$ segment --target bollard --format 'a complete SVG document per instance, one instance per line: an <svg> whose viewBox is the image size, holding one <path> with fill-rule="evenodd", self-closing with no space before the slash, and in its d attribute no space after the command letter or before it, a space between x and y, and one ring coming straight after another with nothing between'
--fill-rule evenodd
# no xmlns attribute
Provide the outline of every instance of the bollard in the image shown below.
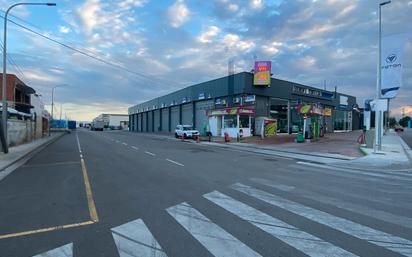
<svg viewBox="0 0 412 257"><path fill-rule="evenodd" d="M197 143L200 143L200 135L197 135L197 139L196 137Z"/></svg>

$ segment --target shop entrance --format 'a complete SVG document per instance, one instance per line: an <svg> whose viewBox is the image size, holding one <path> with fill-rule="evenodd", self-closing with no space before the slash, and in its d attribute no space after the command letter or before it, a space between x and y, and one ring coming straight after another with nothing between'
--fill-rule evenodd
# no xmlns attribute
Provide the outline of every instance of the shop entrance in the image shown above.
<svg viewBox="0 0 412 257"><path fill-rule="evenodd" d="M288 133L288 100L283 99L271 98L270 101L270 111L269 109L270 118L278 120L277 121L277 132L280 133Z"/></svg>

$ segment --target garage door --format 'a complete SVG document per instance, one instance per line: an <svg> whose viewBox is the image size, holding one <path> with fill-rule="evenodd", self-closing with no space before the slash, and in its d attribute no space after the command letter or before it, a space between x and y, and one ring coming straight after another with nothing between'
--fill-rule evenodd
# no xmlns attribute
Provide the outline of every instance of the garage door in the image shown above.
<svg viewBox="0 0 412 257"><path fill-rule="evenodd" d="M148 132L153 132L153 111L149 111L151 112L148 112Z"/></svg>
<svg viewBox="0 0 412 257"><path fill-rule="evenodd" d="M155 110L154 113L154 130L155 132L159 132L160 130L160 110Z"/></svg>
<svg viewBox="0 0 412 257"><path fill-rule="evenodd" d="M147 112L146 112L141 115L143 115L143 119L142 126L143 124L142 131L143 132L147 132Z"/></svg>
<svg viewBox="0 0 412 257"><path fill-rule="evenodd" d="M194 104L190 103L182 106L182 124L187 125L193 125L193 105Z"/></svg>
<svg viewBox="0 0 412 257"><path fill-rule="evenodd" d="M171 108L171 130L174 131L177 125L179 125L180 121L179 123L179 106L176 106Z"/></svg>
<svg viewBox="0 0 412 257"><path fill-rule="evenodd" d="M141 124L142 126L141 117L141 113L137 115L137 131L140 132L141 132Z"/></svg>
<svg viewBox="0 0 412 257"><path fill-rule="evenodd" d="M165 108L161 110L162 112L162 132L169 132L169 108Z"/></svg>
<svg viewBox="0 0 412 257"><path fill-rule="evenodd" d="M205 135L205 131L208 124L208 120L207 111L214 108L214 101L212 100L208 100L206 101L200 101L195 103L195 107L196 117L195 116L196 121L195 128L203 135Z"/></svg>

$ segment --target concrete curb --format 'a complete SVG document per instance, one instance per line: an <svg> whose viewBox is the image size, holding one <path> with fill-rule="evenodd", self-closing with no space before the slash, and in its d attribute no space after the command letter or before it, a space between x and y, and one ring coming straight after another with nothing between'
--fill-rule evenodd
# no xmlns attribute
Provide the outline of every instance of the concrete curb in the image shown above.
<svg viewBox="0 0 412 257"><path fill-rule="evenodd" d="M69 133L70 132L63 132L58 135L52 138L49 139L51 140L47 140L41 144L34 148L23 154L17 158L2 166L0 166L0 173L2 172L11 166L17 163L23 159L28 157L29 155L30 157L32 156L38 152L39 152L49 145L53 143L65 135Z"/></svg>

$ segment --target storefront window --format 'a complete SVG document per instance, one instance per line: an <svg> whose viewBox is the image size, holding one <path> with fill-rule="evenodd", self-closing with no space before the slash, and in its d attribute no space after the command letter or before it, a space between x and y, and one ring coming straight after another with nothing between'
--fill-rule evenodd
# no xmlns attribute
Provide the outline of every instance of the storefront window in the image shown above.
<svg viewBox="0 0 412 257"><path fill-rule="evenodd" d="M237 115L228 115L224 117L224 128L237 128Z"/></svg>
<svg viewBox="0 0 412 257"><path fill-rule="evenodd" d="M249 116L244 115L240 115L239 120L240 124L239 125L240 128L249 128Z"/></svg>

